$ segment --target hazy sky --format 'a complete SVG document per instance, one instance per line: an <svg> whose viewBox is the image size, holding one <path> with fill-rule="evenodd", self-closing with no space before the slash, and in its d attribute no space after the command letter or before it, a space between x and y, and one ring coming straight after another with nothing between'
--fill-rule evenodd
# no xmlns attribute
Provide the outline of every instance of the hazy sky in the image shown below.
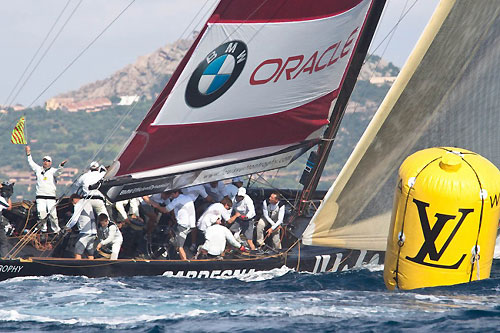
<svg viewBox="0 0 500 333"><path fill-rule="evenodd" d="M196 24L188 25L204 5L201 13L205 14L218 0L136 0L124 13L69 70L64 73L34 104L41 105L47 99L57 94L78 88L82 85L106 77L127 64L134 62L137 57L151 52L181 37L187 37ZM28 105L35 101L37 97L90 42L129 4L132 0L71 0L61 18L36 59L41 56L76 7L76 10L53 45L13 102ZM0 0L0 51L0 106L11 100L8 96L59 15L69 0ZM380 43L397 21L405 7L408 8L415 4L399 26L386 50L386 43L382 44L375 53L399 66L403 64L436 6L438 0L388 0L381 24L372 45L372 49ZM193 21L197 23L204 22L200 15ZM29 73L38 60L35 60L26 73ZM19 85L24 83L24 78Z"/></svg>

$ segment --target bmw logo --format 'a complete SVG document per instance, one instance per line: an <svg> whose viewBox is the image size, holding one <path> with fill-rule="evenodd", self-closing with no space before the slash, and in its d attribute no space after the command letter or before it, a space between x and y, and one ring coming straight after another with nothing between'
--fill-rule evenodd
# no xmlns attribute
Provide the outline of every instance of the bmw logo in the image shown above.
<svg viewBox="0 0 500 333"><path fill-rule="evenodd" d="M191 76L187 85L185 96L186 103L190 106L196 108L206 106L221 97L235 82L241 73L245 65L247 57L247 47L245 43L236 40L222 44L208 54L202 62L198 66Z"/></svg>

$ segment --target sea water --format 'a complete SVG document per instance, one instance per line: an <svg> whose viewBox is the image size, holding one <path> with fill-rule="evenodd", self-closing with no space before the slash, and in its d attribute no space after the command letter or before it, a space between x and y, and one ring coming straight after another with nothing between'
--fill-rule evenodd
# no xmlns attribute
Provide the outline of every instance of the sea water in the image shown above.
<svg viewBox="0 0 500 333"><path fill-rule="evenodd" d="M490 279L452 286L393 292L386 290L383 280L383 267L379 265L346 272L317 274L297 273L285 268L263 273L256 273L244 277L211 280L164 277L93 278L60 276L15 278L0 283L2 290L0 298L0 331L56 331L91 332L115 331L152 332L265 332L398 332L403 331L426 332L496 332L500 330L500 260L494 260Z"/></svg>

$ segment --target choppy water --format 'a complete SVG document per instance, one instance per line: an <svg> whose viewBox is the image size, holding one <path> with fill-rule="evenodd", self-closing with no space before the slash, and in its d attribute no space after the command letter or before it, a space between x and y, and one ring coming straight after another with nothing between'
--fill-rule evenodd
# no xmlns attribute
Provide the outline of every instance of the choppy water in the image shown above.
<svg viewBox="0 0 500 333"><path fill-rule="evenodd" d="M500 260L495 260L490 279L463 285L423 289L407 292L388 292L383 284L382 266L340 273L330 273L317 275L298 273L284 269L266 273L260 273L241 279L236 278L215 280L156 277L110 278L91 279L84 277L68 277L64 276L17 278L0 283L2 290L0 298L0 331L30 330L35 331L64 331L87 332L108 331L161 332L166 331L215 332L252 332L266 329L270 332L321 332L325 331L360 332L438 331L445 332L498 332L500 323Z"/></svg>

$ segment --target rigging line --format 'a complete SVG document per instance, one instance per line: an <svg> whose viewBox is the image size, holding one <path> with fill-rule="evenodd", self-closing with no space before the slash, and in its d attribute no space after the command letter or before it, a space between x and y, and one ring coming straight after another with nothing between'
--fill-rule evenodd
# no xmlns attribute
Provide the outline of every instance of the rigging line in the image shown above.
<svg viewBox="0 0 500 333"><path fill-rule="evenodd" d="M101 152L105 146L111 139L115 135L116 131L120 128L124 121L129 117L132 112L136 107L139 101L137 99L134 103L120 119L113 128L110 133L105 139L99 148L87 162L87 165L92 161L97 159L97 157ZM209 2L211 0L207 0L202 7L187 26L180 36L177 40L178 41L182 39L184 34L195 20L197 16L201 13L204 8ZM199 25L201 21L208 12L210 12L214 5L212 5L201 17L198 22L192 30L192 34L195 28ZM164 65L166 65L166 62L162 62L153 72L160 73ZM73 181L73 185L79 177L78 176Z"/></svg>
<svg viewBox="0 0 500 333"><path fill-rule="evenodd" d="M367 58L366 61L372 56L375 52L384 42L394 30L398 27L401 22L412 9L416 4L418 1L419 0L415 0L414 2L406 11L400 18L386 35L383 39L375 48L372 52Z"/></svg>
<svg viewBox="0 0 500 333"><path fill-rule="evenodd" d="M15 100L27 83L33 74L54 44L62 32L73 16L83 1L84 0L80 0L76 6L74 8L53 39L39 59L32 69L31 71L25 79L23 83L18 89L16 93L12 98L10 102L11 103ZM28 108L33 104L32 102Z"/></svg>
<svg viewBox="0 0 500 333"><path fill-rule="evenodd" d="M400 23L403 18L405 14L406 15L405 11L407 7L409 0L406 0L405 4L402 10L398 21L395 25L393 30L391 30L384 39L385 40L390 35L389 39L385 45L385 47L381 54L379 59L376 63L375 65L375 69L371 72L371 75L369 81L374 77L376 69L377 69L382 60L389 45L390 45L393 38L395 34L396 30L399 26L399 21ZM374 51L369 55L368 55L363 63L364 67L368 62L370 58L374 55ZM358 108L359 108L360 104L355 104L354 108L353 113L357 112ZM364 91L363 98L366 93ZM414 6L416 2L417 1L412 5ZM380 43L379 46L381 45Z"/></svg>
<svg viewBox="0 0 500 333"><path fill-rule="evenodd" d="M71 1L72 0L68 0L66 4L59 14L55 21L51 27L43 40L37 50L34 54L26 67L7 97L4 103L7 107L9 106L7 103L19 84L31 65L42 48L50 35L62 16L65 11L69 5Z"/></svg>
<svg viewBox="0 0 500 333"><path fill-rule="evenodd" d="M271 189L276 191L280 193L281 197L281 199L288 203L291 207L295 207L293 203L289 200L286 197L279 189L275 187L268 181L263 177L261 173L257 174L258 177L255 181L254 179L254 183L259 183L263 185L267 185L267 186L271 187ZM262 181L259 181L259 179L262 179Z"/></svg>
<svg viewBox="0 0 500 333"><path fill-rule="evenodd" d="M162 108L164 103L168 97L170 95L174 92L176 87L185 82L188 78L189 77L186 77L181 81L176 82L170 93L163 98L161 100L157 105L155 109L154 105L153 106L147 114L146 117L150 115L152 113L157 111L157 110ZM265 0L240 23L237 26L223 41L223 42L227 41L230 37L240 29L242 25L248 21L250 17L251 17L262 7L270 0ZM248 40L250 41L257 35L264 26L263 24L262 27L256 31L252 37ZM207 31L205 34L208 33L208 28Z"/></svg>
<svg viewBox="0 0 500 333"><path fill-rule="evenodd" d="M87 161L87 165L89 165L90 161L96 160L99 153L100 153L115 134L116 132L121 126L125 120L129 117L132 112L136 107L138 103L138 101L136 101L129 109L126 114L122 117L120 119L114 127L110 133L105 139L98 149L91 158Z"/></svg>
<svg viewBox="0 0 500 333"><path fill-rule="evenodd" d="M121 126L125 120L129 117L132 112L136 107L139 101L137 99L133 105L129 107L125 115L121 117L109 134L105 139L96 152L87 161L87 165L94 160L98 160L97 157L115 134L116 132ZM81 174L76 175L72 180L72 184L66 188L66 189L60 197L61 198L65 195L69 193L72 187L77 181L85 172L83 170ZM133 0L106 28L96 39L103 34L106 29L117 20L119 16L123 14L124 11L128 9L135 0ZM196 16L202 11L200 10L195 16L184 31L187 31L192 22L196 19ZM207 0L202 8L207 4L211 0ZM183 32L177 40L181 39L184 32ZM158 68L157 72L161 70L161 64ZM213 4L209 9L209 11L213 8ZM197 24L199 25L203 15L200 20Z"/></svg>
<svg viewBox="0 0 500 333"><path fill-rule="evenodd" d="M181 34L179 39L183 39L184 34L188 31L190 27L198 16L203 10L210 0L206 0L202 7L199 10L193 17L192 19ZM198 26L199 26L201 20L206 14L206 13L202 15L202 16L196 25L192 28L191 32L193 33L195 28ZM213 7L213 5L209 8L209 9Z"/></svg>
<svg viewBox="0 0 500 333"><path fill-rule="evenodd" d="M67 71L85 52L104 34L118 19L136 0L132 0L106 27L79 53L56 77L57 78L53 79L47 87L29 104L27 108L30 108L48 89Z"/></svg>
<svg viewBox="0 0 500 333"><path fill-rule="evenodd" d="M191 32L194 33L196 27L200 25L202 21L206 21L209 19L204 17L209 13L213 13L218 2L216 0L207 10L204 15L202 15L196 24L193 28ZM155 108L154 106L157 101L158 100L155 100L152 106L145 116L144 119L148 117L151 113L155 112L159 108L157 107ZM161 100L160 104L163 106L164 103L170 94L172 94L174 90L174 86L171 92ZM181 62L185 55L184 55L179 63ZM184 82L183 80L181 83ZM174 72L175 74L175 69Z"/></svg>

